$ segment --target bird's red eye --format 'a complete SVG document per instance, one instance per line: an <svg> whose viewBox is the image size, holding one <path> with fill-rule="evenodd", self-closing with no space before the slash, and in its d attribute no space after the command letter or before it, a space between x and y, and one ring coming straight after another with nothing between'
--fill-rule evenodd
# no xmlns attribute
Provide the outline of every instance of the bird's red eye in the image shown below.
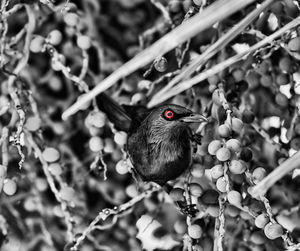
<svg viewBox="0 0 300 251"><path fill-rule="evenodd" d="M164 114L165 118L170 119L171 119L175 116L174 115L173 111L169 110L166 110Z"/></svg>

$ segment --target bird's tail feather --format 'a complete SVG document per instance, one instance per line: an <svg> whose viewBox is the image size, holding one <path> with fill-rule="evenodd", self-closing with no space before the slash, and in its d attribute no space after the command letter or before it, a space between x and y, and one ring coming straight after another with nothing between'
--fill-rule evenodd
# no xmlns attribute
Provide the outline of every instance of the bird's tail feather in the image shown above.
<svg viewBox="0 0 300 251"><path fill-rule="evenodd" d="M96 97L96 102L99 109L106 114L108 118L114 125L117 130L128 132L130 128L131 124L131 118L129 114L125 111L125 109L114 100L103 92Z"/></svg>

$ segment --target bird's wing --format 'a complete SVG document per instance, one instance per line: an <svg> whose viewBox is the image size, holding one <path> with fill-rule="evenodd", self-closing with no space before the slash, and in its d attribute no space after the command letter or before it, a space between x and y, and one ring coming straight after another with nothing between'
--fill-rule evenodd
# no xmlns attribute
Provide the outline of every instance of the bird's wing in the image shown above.
<svg viewBox="0 0 300 251"><path fill-rule="evenodd" d="M132 118L130 114L120 105L114 100L103 92L96 97L96 102L99 109L106 114L108 118L114 125L117 130L128 132L131 127L132 123Z"/></svg>

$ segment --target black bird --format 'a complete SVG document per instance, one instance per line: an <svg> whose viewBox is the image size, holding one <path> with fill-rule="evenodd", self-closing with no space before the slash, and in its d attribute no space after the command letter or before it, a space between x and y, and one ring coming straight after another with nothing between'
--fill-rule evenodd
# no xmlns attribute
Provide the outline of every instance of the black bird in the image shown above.
<svg viewBox="0 0 300 251"><path fill-rule="evenodd" d="M207 120L204 116L194 113L190 110L178 105L162 105L150 110L142 106L129 106L125 105L121 106L106 94L103 93L97 96L96 101L99 109L105 113L110 121L112 122L117 130L121 130L128 133L127 146L127 151L135 171L142 180L147 181L151 181L163 186L167 181L175 179L183 173L186 169L190 167L192 159L192 131L187 123L202 122Z"/></svg>

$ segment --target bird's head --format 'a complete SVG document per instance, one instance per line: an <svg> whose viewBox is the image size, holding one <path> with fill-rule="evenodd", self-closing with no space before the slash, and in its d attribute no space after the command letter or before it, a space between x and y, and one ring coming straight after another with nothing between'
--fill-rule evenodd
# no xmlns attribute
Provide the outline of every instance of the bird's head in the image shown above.
<svg viewBox="0 0 300 251"><path fill-rule="evenodd" d="M177 105L163 105L154 109L147 118L147 123L151 132L157 135L165 136L167 134L174 133L178 130L187 128L189 123L200 123L208 120L204 116L197 114L190 110L184 107Z"/></svg>

